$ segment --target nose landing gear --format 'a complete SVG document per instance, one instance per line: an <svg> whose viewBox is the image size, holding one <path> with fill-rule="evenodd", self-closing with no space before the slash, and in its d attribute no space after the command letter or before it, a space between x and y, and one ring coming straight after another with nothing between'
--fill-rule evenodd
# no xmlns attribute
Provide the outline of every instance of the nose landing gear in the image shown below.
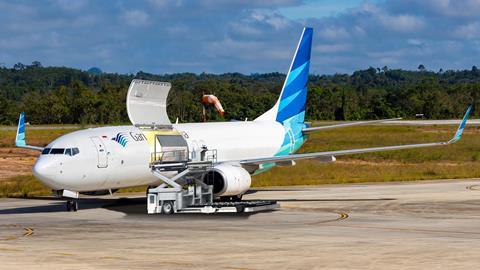
<svg viewBox="0 0 480 270"><path fill-rule="evenodd" d="M72 211L76 212L78 209L78 202L76 201L75 201L70 200L66 201L66 211L70 212L71 211Z"/></svg>

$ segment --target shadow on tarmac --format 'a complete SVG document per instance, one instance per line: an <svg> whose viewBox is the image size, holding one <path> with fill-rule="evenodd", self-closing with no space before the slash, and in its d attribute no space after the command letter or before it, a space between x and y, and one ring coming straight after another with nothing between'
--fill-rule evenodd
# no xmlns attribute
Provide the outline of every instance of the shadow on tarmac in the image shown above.
<svg viewBox="0 0 480 270"><path fill-rule="evenodd" d="M65 204L56 202L50 204L37 206L23 207L12 208L4 209L0 209L0 215L13 214L24 214L39 213L60 212L65 211L66 207Z"/></svg>
<svg viewBox="0 0 480 270"><path fill-rule="evenodd" d="M148 215L146 212L146 198L142 197L138 197L134 198L81 198L77 200L79 205L79 211L90 209L95 209L102 208L126 214L129 217L137 218L142 217L154 218L159 215ZM0 215L17 214L51 213L56 212L66 212L65 200L63 199L43 197L32 197L30 198L19 198L26 200L45 200L50 202L44 205L11 208L5 209L0 209ZM161 218L168 218L197 217L195 218L208 217L210 220L213 216L218 217L233 217L243 219L257 213L217 213L213 215L183 213L175 215L163 216Z"/></svg>
<svg viewBox="0 0 480 270"><path fill-rule="evenodd" d="M66 208L65 199L61 199L52 197L32 197L28 198L20 198L18 199L31 200L42 200L51 201L50 203L43 205L32 206L12 208L4 209L0 209L0 215L7 214L21 214L42 213L61 212L65 212ZM142 209L145 213L145 198L81 198L77 200L79 205L79 211L87 209L108 208L108 207L117 205L122 206L134 205L136 204L140 205L144 204Z"/></svg>
<svg viewBox="0 0 480 270"><path fill-rule="evenodd" d="M121 198L115 203L104 206L104 208L114 211L121 212L129 216L136 218L142 217L147 218L158 218L158 215L148 215L146 212L146 198L136 198L132 199L128 198ZM258 214L258 213L219 213L211 214L189 213L185 213L170 215L161 215L163 220L165 218L171 219L175 219L192 218L201 219L204 217L209 219L216 218L224 218L222 217L245 219L253 215Z"/></svg>
<svg viewBox="0 0 480 270"><path fill-rule="evenodd" d="M104 208L109 210L123 213L127 215L136 217L141 216L156 216L154 215L147 215L146 210L146 201L145 197L137 197L135 198L82 198L78 199L79 207L79 211L89 209L93 209ZM64 212L66 211L65 199L63 199L44 197L32 197L30 198L20 198L26 200L43 200L50 201L50 203L43 205L20 207L4 209L0 209L0 215L11 214L26 214L41 213ZM358 201L383 201L396 200L395 198L355 199L356 198L348 199L290 199L276 199L277 202L324 202L347 201L353 202ZM250 216L259 213L217 213L213 216L229 217L228 216L234 217L247 218ZM212 215L194 214L189 214L186 213L173 216L191 216L207 216L212 217Z"/></svg>

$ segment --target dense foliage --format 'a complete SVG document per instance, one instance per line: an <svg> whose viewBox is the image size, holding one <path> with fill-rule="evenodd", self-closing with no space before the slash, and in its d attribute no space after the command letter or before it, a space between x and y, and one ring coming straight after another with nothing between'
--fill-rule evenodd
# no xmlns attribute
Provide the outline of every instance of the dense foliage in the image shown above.
<svg viewBox="0 0 480 270"><path fill-rule="evenodd" d="M142 72L132 75L93 73L65 67L43 67L38 61L29 65L17 64L10 68L0 68L0 124L15 124L19 111L25 111L29 122L33 124L61 124L65 123L102 124L128 123L125 105L126 91L131 80L137 78L171 82L173 86L169 96L168 112L173 122L178 116L179 122L189 122L200 121L202 109L200 99L202 94L212 93L218 96L226 110L223 118L214 113L212 109L207 110L210 120L253 119L271 107L275 102L282 87L285 75L278 73L244 75L237 73L228 73L219 75L186 73L163 75L155 75ZM371 68L354 72L353 74L315 75L310 76L307 110L307 118L311 120L353 120L397 117L414 118L416 114L424 114L425 118L435 119L461 117L468 103L478 107L480 100L480 71L474 66L471 70L431 72L419 67L419 71L391 70L385 67L381 69ZM476 117L480 116L480 112L474 111Z"/></svg>

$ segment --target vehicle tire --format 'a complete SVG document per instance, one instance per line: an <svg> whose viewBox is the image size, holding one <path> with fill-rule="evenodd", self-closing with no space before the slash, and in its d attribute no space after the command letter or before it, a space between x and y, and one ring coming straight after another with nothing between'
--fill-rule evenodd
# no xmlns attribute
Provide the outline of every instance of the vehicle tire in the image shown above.
<svg viewBox="0 0 480 270"><path fill-rule="evenodd" d="M243 213L245 210L245 206L243 205L236 205L235 208L236 206L237 213Z"/></svg>
<svg viewBox="0 0 480 270"><path fill-rule="evenodd" d="M162 205L162 213L168 215L175 213L174 212L174 205L172 201L164 201Z"/></svg>
<svg viewBox="0 0 480 270"><path fill-rule="evenodd" d="M75 212L77 212L78 208L78 202L77 201L73 201L72 204L72 210Z"/></svg>
<svg viewBox="0 0 480 270"><path fill-rule="evenodd" d="M72 206L71 201L66 201L66 211L70 212L72 210Z"/></svg>

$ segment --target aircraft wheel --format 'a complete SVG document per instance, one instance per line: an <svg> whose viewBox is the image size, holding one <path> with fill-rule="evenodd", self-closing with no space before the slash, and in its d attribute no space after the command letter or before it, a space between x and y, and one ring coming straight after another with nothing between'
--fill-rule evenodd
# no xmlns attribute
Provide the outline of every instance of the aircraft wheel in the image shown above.
<svg viewBox="0 0 480 270"><path fill-rule="evenodd" d="M169 201L164 201L162 207L162 213L167 215L172 214L174 213L174 209L173 202Z"/></svg>

